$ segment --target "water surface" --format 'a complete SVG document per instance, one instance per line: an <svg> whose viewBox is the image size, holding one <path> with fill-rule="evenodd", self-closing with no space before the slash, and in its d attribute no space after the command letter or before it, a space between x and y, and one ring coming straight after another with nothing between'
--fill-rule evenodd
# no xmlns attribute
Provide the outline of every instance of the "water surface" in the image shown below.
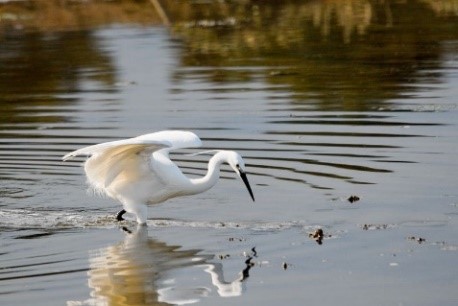
<svg viewBox="0 0 458 306"><path fill-rule="evenodd" d="M285 4L248 2L240 3L196 3L163 4L167 26L150 26L108 22L102 25L61 30L33 30L17 28L0 37L0 301L2 305L165 305L170 304L235 305L321 304L384 305L455 305L457 301L458 199L456 175L457 171L458 17L453 1L291 1ZM245 158L256 200L252 204L248 193L227 166L219 183L206 193L150 207L148 228L138 228L132 221L119 225L112 220L120 204L87 193L81 158L63 163L61 156L86 145L134 136L163 129L181 129L195 131L203 140L203 149L230 149L239 151ZM196 150L183 150L172 156L188 176L204 175L208 156L188 156ZM320 227L326 233L321 246L308 236ZM352 204L347 199L354 194L360 199Z"/></svg>

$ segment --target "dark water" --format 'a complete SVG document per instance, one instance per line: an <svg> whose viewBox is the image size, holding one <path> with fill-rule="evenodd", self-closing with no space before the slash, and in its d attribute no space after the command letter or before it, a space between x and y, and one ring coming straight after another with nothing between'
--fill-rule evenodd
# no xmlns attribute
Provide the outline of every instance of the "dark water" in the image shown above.
<svg viewBox="0 0 458 306"><path fill-rule="evenodd" d="M236 2L163 4L169 27L151 27L120 24L69 31L10 31L0 39L0 305L154 305L199 303L203 305L305 305L457 305L458 229L457 155L458 143L458 10L456 1L290 1L286 4L250 1L240 4ZM227 166L219 184L205 194L173 200L149 209L148 228L138 228L128 221L123 229L112 221L119 203L87 194L81 159L63 163L61 157L72 150L99 142L130 137L162 129L182 129L196 132L204 141L203 149L233 149L243 154L256 198L255 204ZM208 157L186 155L194 150L179 151L173 156L188 176L204 175ZM322 246L308 236L320 227L325 235ZM353 194L360 198L352 204L347 199Z"/></svg>

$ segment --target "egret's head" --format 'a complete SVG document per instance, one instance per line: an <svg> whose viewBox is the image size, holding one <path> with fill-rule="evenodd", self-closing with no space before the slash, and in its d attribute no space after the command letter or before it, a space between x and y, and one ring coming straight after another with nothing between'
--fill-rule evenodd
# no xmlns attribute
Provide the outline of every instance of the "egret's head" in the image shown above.
<svg viewBox="0 0 458 306"><path fill-rule="evenodd" d="M227 155L227 161L231 167L243 181L248 190L249 193L253 201L255 201L255 199L245 172L245 164L241 156L237 152L231 151L226 151Z"/></svg>
<svg viewBox="0 0 458 306"><path fill-rule="evenodd" d="M240 154L234 151L226 151L227 157L226 156L227 160L228 163L234 171L238 174L240 174L240 170L244 172L245 172L245 164Z"/></svg>

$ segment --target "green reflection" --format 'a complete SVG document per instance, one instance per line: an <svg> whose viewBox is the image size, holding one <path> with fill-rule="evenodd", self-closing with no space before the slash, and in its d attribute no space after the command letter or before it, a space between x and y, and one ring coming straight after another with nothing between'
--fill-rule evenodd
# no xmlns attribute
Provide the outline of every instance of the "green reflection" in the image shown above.
<svg viewBox="0 0 458 306"><path fill-rule="evenodd" d="M108 1L104 0L85 0L81 1L73 0L19 0L17 1L0 1L0 40L5 36L12 32L17 31L52 32L66 30L75 30L88 29L113 23L158 24L160 20L156 12L153 8L149 0L112 0Z"/></svg>
<svg viewBox="0 0 458 306"><path fill-rule="evenodd" d="M108 51L103 49L98 37L94 34L98 27L117 23L140 24L157 24L159 20L149 0L79 1L37 0L35 1L15 1L0 3L0 129L19 128L18 124L26 124L28 128L44 123L55 123L69 120L65 116L59 115L56 107L80 100L83 94L92 93L109 93L116 92L116 68L112 58ZM95 82L97 86L90 86Z"/></svg>
<svg viewBox="0 0 458 306"><path fill-rule="evenodd" d="M90 31L80 31L76 32L64 32L48 34L44 33L36 33L10 36L0 49L0 64L2 68L0 74L0 104L1 108L0 119L2 124L16 123L45 122L49 123L63 121L63 118L49 114L45 116L27 116L37 109L49 108L62 103L78 99L78 94L81 90L82 81L94 81L102 83L106 89L115 82L116 72L109 54L102 51L96 39ZM20 111L24 116L18 117Z"/></svg>
<svg viewBox="0 0 458 306"><path fill-rule="evenodd" d="M457 1L398 1L338 0L330 1L218 1L203 3L199 1L175 2L163 2L174 32L185 41L186 51L182 53L181 62L182 67L218 67L198 72L198 76L214 83L245 82L255 79L263 80L290 93L290 100L294 102L293 109L348 110L354 111L375 110L389 106L389 101L407 93L412 94L417 90L418 84L428 86L440 82L443 51L442 42L458 39L457 22ZM179 70L174 75L176 82L185 79L190 72Z"/></svg>

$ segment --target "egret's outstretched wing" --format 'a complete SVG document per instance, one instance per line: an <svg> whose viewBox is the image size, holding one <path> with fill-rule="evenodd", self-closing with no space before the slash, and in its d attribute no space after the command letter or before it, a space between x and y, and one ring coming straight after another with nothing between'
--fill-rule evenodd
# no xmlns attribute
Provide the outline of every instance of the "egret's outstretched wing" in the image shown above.
<svg viewBox="0 0 458 306"><path fill-rule="evenodd" d="M150 163L154 163L157 161L151 160L151 154L159 150L165 154L161 154L165 159L164 166L175 168L177 166L168 159L168 151L175 149L200 146L202 141L193 133L185 131L162 131L128 139L109 142L86 147L70 153L64 156L62 160L67 160L75 156L82 155L87 155L91 157L85 162L85 171L90 185L102 193L109 193L110 185L120 184L143 180L146 176L151 180L156 180L158 173L154 173Z"/></svg>
<svg viewBox="0 0 458 306"><path fill-rule="evenodd" d="M202 143L199 137L193 133L188 131L169 130L138 136L137 139L146 140L165 141L169 142L171 146L158 151L153 154L151 161L151 169L164 186L185 184L189 181L174 162L169 158L169 152L178 149L200 147Z"/></svg>
<svg viewBox="0 0 458 306"><path fill-rule="evenodd" d="M94 154L101 153L121 146L138 144L139 145L151 144L152 145L162 145L162 148L170 148L167 150L172 150L176 149L198 147L202 145L200 138L192 132L185 131L171 130L169 131L162 131L154 133L146 134L133 138L108 142L103 143L82 148L78 150L66 154L63 158L64 161L80 155L85 155L90 156Z"/></svg>
<svg viewBox="0 0 458 306"><path fill-rule="evenodd" d="M74 157L82 155L91 156L99 154L108 154L112 155L118 153L120 153L127 148L137 145L139 149L144 148L150 147L152 151L163 148L167 147L171 147L171 143L163 141L145 140L140 140L136 138L132 138L123 140L112 141L86 147L77 150L69 153L64 156L63 159L65 161Z"/></svg>
<svg viewBox="0 0 458 306"><path fill-rule="evenodd" d="M134 138L130 139L108 142L83 148L70 153L64 156L64 160L80 155L87 155L92 156L85 162L85 171L90 185L97 190L102 192L106 192L105 188L107 188L123 171L131 174L138 175L140 170L148 168L148 158L154 151L165 148L170 147L171 143L149 140L141 140Z"/></svg>
<svg viewBox="0 0 458 306"><path fill-rule="evenodd" d="M167 131L162 131L154 133L147 134L136 137L135 139L142 140L153 141L166 142L170 143L169 151L177 149L187 148L200 147L202 143L199 137L193 133L188 131L170 130L165 130Z"/></svg>

